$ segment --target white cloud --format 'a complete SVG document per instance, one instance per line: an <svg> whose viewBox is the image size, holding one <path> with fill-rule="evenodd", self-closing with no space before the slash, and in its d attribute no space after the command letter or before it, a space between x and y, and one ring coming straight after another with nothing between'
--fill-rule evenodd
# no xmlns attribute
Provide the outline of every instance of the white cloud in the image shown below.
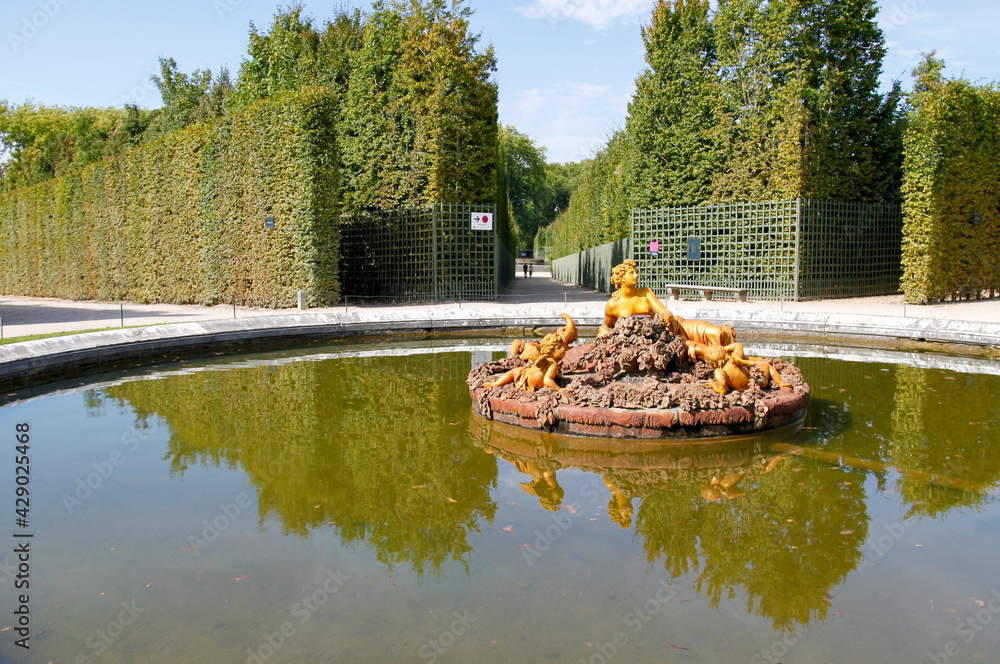
<svg viewBox="0 0 1000 664"><path fill-rule="evenodd" d="M598 28L606 28L613 24L635 18L648 17L653 4L652 0L534 0L531 5L513 7L525 18L557 20L578 20Z"/></svg>

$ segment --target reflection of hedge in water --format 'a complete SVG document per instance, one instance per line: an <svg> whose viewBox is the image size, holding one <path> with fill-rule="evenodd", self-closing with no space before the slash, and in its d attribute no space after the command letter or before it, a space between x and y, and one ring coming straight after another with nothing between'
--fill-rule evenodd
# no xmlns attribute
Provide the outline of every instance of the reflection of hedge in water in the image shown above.
<svg viewBox="0 0 1000 664"><path fill-rule="evenodd" d="M510 439L504 426L485 421L471 432L477 445L522 469L533 464L540 469L558 471L570 467L564 459L580 459L582 470L599 475L612 492L607 515L624 528L632 526L629 504L640 498L633 522L651 565L660 559L673 578L699 570L695 589L706 594L714 608L724 595L731 600L739 587L747 594L748 611L769 618L776 629L791 630L815 618L824 619L830 605L824 597L860 564L869 524L863 486L864 470L830 476L826 466L798 459L780 459L751 440L734 448L678 451L678 446L665 445L657 451L616 453L574 448L568 437ZM620 467L627 461L644 465L639 467ZM719 490L720 482L729 486L725 491Z"/></svg>
<svg viewBox="0 0 1000 664"><path fill-rule="evenodd" d="M983 486L1000 486L1000 447L992 443L1000 436L996 404L1000 391L1000 379L990 375L953 373L949 371L874 362L832 362L809 358L798 358L795 362L809 379L814 391L806 426L815 427L819 440L831 452L844 451L861 459L890 466L899 471L898 487L902 498L909 506L910 514L940 515L956 507L982 505L988 496L975 488ZM934 476L956 479L970 487L968 492L930 483ZM886 473L876 473L879 489L884 491L889 478ZM893 396L892 407L888 407L888 395Z"/></svg>
<svg viewBox="0 0 1000 664"><path fill-rule="evenodd" d="M902 496L910 505L910 514L937 516L957 507L979 507L990 500L988 494L947 488L928 483L927 477L910 477L906 471L936 474L969 482L996 486L1000 485L1000 447L996 446L998 423L996 408L997 382L995 377L979 375L957 375L901 365L896 372L895 408L892 414L892 438L886 450L886 460L900 470L899 488Z"/></svg>
<svg viewBox="0 0 1000 664"><path fill-rule="evenodd" d="M478 532L478 519L492 520L496 508L489 495L496 478L496 462L473 447L456 444L457 420L466 418L468 403L462 379L469 367L468 353L458 353L390 358L356 358L245 369L174 376L166 380L129 382L106 389L108 395L131 406L140 417L154 413L170 424L172 434L167 455L173 472L183 474L189 464L241 466L258 491L259 519L274 518L286 532L303 536L331 521L344 541L367 541L376 547L378 558L387 564L407 562L419 573L428 568L438 572L444 562L472 549L466 540L469 532Z"/></svg>
<svg viewBox="0 0 1000 664"><path fill-rule="evenodd" d="M636 533L642 536L650 564L662 557L665 568L673 577L699 570L696 588L707 595L714 609L722 598L733 599L739 587L747 594L747 611L769 618L775 629L791 631L814 618L824 620L831 603L823 597L857 567L862 558L861 546L867 537L869 518L867 514L863 486L864 472L856 471L837 478L852 481L848 486L839 485L824 476L825 467L786 460L770 473L745 478L737 485L743 495L710 503L700 494L701 483L669 482L644 497L636 512ZM804 472L793 472L792 467L805 467Z"/></svg>

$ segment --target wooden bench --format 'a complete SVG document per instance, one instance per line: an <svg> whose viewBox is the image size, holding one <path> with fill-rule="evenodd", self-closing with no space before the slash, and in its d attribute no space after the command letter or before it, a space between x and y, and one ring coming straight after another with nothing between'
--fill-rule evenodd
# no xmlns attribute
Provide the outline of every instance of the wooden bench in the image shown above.
<svg viewBox="0 0 1000 664"><path fill-rule="evenodd" d="M719 292L732 293L737 296L738 301L745 302L747 298L747 288L708 286L702 286L686 284L670 284L665 286L666 289L669 293L671 299L679 299L680 290L692 290L701 292L703 300L711 300L713 293Z"/></svg>

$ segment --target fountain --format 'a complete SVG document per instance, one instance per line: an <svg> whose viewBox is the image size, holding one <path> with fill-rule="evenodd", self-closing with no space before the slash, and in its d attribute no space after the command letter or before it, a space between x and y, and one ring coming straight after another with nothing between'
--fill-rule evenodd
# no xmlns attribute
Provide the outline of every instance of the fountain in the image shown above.
<svg viewBox="0 0 1000 664"><path fill-rule="evenodd" d="M796 366L783 360L747 356L732 327L681 318L670 313L650 288L639 288L635 261L627 260L613 270L612 281L617 289L605 307L604 319L595 341L572 347L577 338L575 322L564 312L565 326L536 342L514 341L509 357L473 368L467 380L475 412L488 419L526 428L588 436L652 439L696 439L738 435L802 424L809 403L810 389Z"/></svg>

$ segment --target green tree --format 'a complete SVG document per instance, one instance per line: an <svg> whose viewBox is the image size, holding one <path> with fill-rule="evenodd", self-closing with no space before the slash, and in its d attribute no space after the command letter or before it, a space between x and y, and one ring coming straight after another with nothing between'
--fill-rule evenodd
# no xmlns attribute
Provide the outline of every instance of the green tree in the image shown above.
<svg viewBox="0 0 1000 664"><path fill-rule="evenodd" d="M638 78L636 91L630 104L627 130L634 143L636 159L631 166L635 179L634 204L639 207L655 207L703 203L711 196L711 178L718 160L713 129L716 125L714 100L717 87L715 67L715 49L708 0L659 0L653 11L651 24L642 28L648 68Z"/></svg>
<svg viewBox="0 0 1000 664"><path fill-rule="evenodd" d="M518 131L512 125L500 126L499 139L503 167L506 177L506 194L509 200L510 212L518 246L522 248L530 247L539 228L551 222L554 217L554 202L545 159L545 149L536 145L529 136Z"/></svg>
<svg viewBox="0 0 1000 664"><path fill-rule="evenodd" d="M131 106L124 109L67 107L38 105L30 101L16 106L0 99L0 151L7 157L0 165L0 181L5 191L33 185L72 172L89 164L100 161L138 142L154 113Z"/></svg>
<svg viewBox="0 0 1000 664"><path fill-rule="evenodd" d="M469 9L456 2L437 0L421 3L414 0L409 3L395 2L388 8L379 1L362 29L362 48L357 52L344 101L341 131L345 208L390 207L435 202L494 201L498 194L497 89L491 78L496 66L492 47L477 51L478 36L469 33Z"/></svg>
<svg viewBox="0 0 1000 664"><path fill-rule="evenodd" d="M190 75L180 71L174 59L160 57L160 76L154 75L150 78L159 91L164 104L149 127L150 136L169 133L190 125L196 122L208 120L222 115L226 97L232 92L233 87L230 81L228 71L224 68L214 80L211 70L196 70Z"/></svg>

